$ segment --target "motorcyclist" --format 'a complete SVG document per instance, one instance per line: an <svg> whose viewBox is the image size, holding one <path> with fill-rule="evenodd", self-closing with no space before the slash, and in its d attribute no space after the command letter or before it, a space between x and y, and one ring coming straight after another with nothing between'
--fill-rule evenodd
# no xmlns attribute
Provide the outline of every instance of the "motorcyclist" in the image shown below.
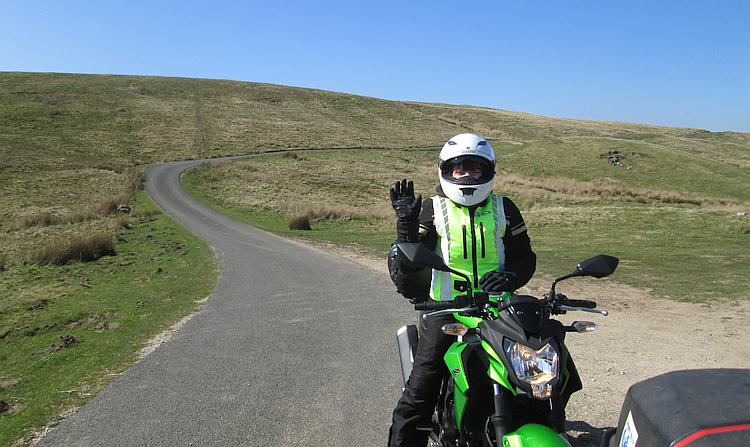
<svg viewBox="0 0 750 447"><path fill-rule="evenodd" d="M495 152L487 140L476 134L464 133L455 136L445 143L439 155L439 184L436 195L423 202L421 196L415 198L413 183L405 179L396 183L390 191L391 201L397 216L397 242L418 242L437 252L448 266L471 277L473 288L495 293L514 290L526 284L536 269L536 256L532 250L524 221L518 208L510 199L491 193L495 175ZM455 338L442 333L440 327L454 318L447 316L419 320L419 342L411 374L402 396L394 410L389 436L389 446L422 446L426 444L444 370L442 358ZM412 302L428 299L449 300L463 293L464 280L450 273L417 267L398 257L394 243L388 261L392 280L401 294Z"/></svg>

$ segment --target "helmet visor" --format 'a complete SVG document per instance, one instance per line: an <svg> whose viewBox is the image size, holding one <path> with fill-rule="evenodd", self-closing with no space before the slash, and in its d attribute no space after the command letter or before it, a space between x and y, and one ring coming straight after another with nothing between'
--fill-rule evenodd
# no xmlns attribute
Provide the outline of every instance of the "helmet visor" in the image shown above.
<svg viewBox="0 0 750 447"><path fill-rule="evenodd" d="M443 179L451 183L462 185L475 185L487 183L493 179L495 174L495 167L494 163L482 157L474 155L464 155L443 161L440 166L441 175Z"/></svg>

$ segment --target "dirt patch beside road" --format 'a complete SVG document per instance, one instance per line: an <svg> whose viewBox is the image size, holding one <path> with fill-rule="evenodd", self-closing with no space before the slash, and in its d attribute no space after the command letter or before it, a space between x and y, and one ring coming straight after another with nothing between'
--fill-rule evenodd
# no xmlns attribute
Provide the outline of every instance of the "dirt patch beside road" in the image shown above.
<svg viewBox="0 0 750 447"><path fill-rule="evenodd" d="M628 388L636 382L673 370L706 368L750 368L750 337L746 332L750 317L750 302L716 302L708 304L683 303L657 297L647 291L618 283L609 279L573 279L560 283L556 290L573 298L596 300L600 309L610 311L609 317L579 311L558 317L565 323L581 320L595 321L599 326L596 332L589 334L569 334L566 342L575 361L585 388L572 396L568 408L568 432L575 446L598 446L604 428L616 426L622 403ZM376 272L388 275L385 261L354 255L350 251L327 244L315 243L316 247L350 259ZM534 278L521 292L541 297L548 289L553 278Z"/></svg>
<svg viewBox="0 0 750 447"><path fill-rule="evenodd" d="M578 368L585 388L572 397L568 410L570 433L580 446L598 445L603 428L616 425L626 391L634 383L672 370L707 368L750 368L750 338L745 331L750 319L750 303L717 302L709 304L697 304L683 303L653 296L647 291L623 285L610 280L571 279L558 285L558 291L574 298L590 298L598 302L599 307L611 313L607 317L575 311L559 318L563 321L588 320L596 321L600 328L592 334L570 334L566 341ZM527 288L532 295L540 296L550 285L550 281L535 279Z"/></svg>

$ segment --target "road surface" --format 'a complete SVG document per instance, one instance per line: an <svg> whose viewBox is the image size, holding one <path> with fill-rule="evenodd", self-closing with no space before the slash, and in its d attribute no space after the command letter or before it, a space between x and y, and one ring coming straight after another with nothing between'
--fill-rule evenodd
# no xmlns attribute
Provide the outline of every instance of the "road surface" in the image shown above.
<svg viewBox="0 0 750 447"><path fill-rule="evenodd" d="M349 261L261 231L223 216L190 198L179 185L180 174L201 161L185 161L152 166L146 170L146 189L157 204L217 250L223 271L209 302L175 336L126 372L44 438L40 445L71 446L112 446L119 445L178 446L236 445L259 446L368 446L385 445L392 410L400 394L401 382L395 343L395 329L416 319L413 310L395 294L394 287L386 276Z"/></svg>

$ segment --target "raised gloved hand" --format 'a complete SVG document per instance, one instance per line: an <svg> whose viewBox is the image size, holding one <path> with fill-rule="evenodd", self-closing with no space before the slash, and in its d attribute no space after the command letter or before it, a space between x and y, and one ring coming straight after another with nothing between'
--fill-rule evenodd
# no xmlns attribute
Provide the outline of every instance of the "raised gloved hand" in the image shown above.
<svg viewBox="0 0 750 447"><path fill-rule="evenodd" d="M397 223L396 227L397 233L397 242L418 242L417 236L419 224L419 218L422 200L421 195L415 198L414 194L413 181L408 181L405 179L396 183L390 190L390 195L392 206L397 216Z"/></svg>
<svg viewBox="0 0 750 447"><path fill-rule="evenodd" d="M481 290L490 293L513 292L516 287L516 275L511 272L503 272L489 271L480 278L479 283Z"/></svg>

